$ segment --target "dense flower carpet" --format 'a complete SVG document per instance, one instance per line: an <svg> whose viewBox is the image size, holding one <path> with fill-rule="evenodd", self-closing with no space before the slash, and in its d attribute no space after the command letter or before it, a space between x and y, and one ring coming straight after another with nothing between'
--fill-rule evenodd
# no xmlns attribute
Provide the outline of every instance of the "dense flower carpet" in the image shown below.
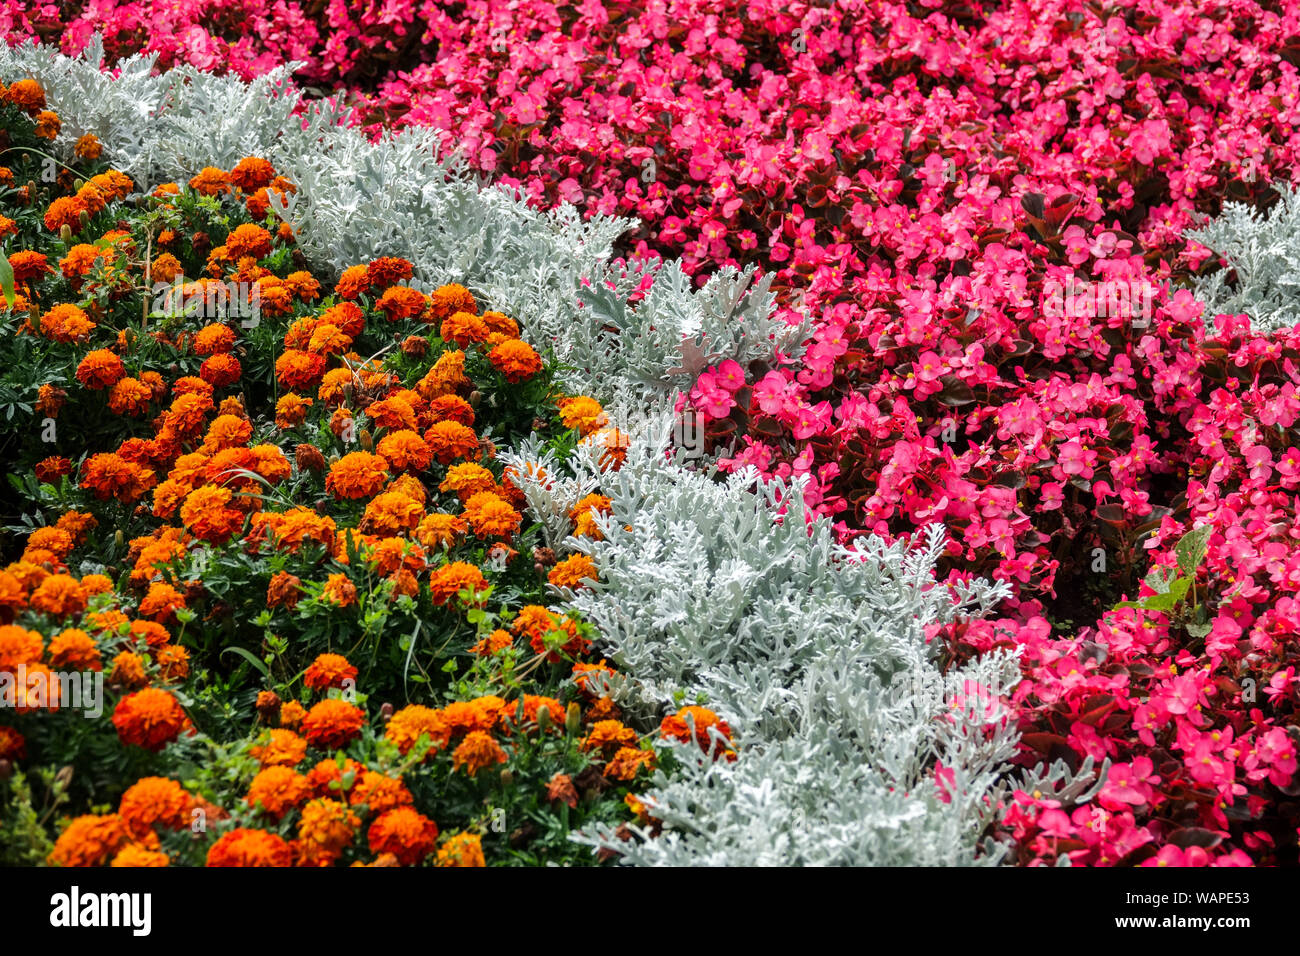
<svg viewBox="0 0 1300 956"><path fill-rule="evenodd" d="M71 866L786 865L1252 866L1298 863L1300 696L1300 200L1300 4L1183 2L731 2L106 2L40 6L3 0L0 60L0 444L7 467L0 569L0 863Z"/></svg>

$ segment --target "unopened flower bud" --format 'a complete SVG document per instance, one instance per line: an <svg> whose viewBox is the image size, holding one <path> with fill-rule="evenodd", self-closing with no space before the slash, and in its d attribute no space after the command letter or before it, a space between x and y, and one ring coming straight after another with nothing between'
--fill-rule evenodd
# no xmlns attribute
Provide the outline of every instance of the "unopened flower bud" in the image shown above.
<svg viewBox="0 0 1300 956"><path fill-rule="evenodd" d="M5 759L0 759L0 781L6 780L11 776L12 770L12 766L9 760Z"/></svg>
<svg viewBox="0 0 1300 956"><path fill-rule="evenodd" d="M82 228L84 229L88 227L90 222L90 218L89 213L85 210L81 210L78 216L78 220Z"/></svg>
<svg viewBox="0 0 1300 956"><path fill-rule="evenodd" d="M125 543L125 538L123 530L119 528L115 531L114 538L115 546L119 548L123 547Z"/></svg>
<svg viewBox="0 0 1300 956"><path fill-rule="evenodd" d="M359 442L362 448L367 452L373 452L374 444L372 433L367 429L362 429L359 433Z"/></svg>
<svg viewBox="0 0 1300 956"><path fill-rule="evenodd" d="M70 226L65 222L60 228L60 238L65 242L71 241L73 237L73 233Z"/></svg>
<svg viewBox="0 0 1300 956"><path fill-rule="evenodd" d="M536 718L539 732L545 733L550 727L552 723L549 708L544 705L538 709Z"/></svg>
<svg viewBox="0 0 1300 956"><path fill-rule="evenodd" d="M256 699L255 708L264 722L273 726L278 724L281 705L281 700L274 691L264 690L259 693Z"/></svg>
<svg viewBox="0 0 1300 956"><path fill-rule="evenodd" d="M381 706L379 714L381 721L386 722L390 720L394 712L393 704L389 702L386 702Z"/></svg>
<svg viewBox="0 0 1300 956"><path fill-rule="evenodd" d="M513 772L508 768L503 768L500 773L500 779L503 787L510 787L513 783Z"/></svg>
<svg viewBox="0 0 1300 956"><path fill-rule="evenodd" d="M469 400L470 405L474 408L478 407L482 398L482 394L477 390L475 390L470 393Z"/></svg>
<svg viewBox="0 0 1300 956"><path fill-rule="evenodd" d="M580 726L581 712L578 704L575 700L568 705L565 724L566 730L570 735L575 735L579 732Z"/></svg>

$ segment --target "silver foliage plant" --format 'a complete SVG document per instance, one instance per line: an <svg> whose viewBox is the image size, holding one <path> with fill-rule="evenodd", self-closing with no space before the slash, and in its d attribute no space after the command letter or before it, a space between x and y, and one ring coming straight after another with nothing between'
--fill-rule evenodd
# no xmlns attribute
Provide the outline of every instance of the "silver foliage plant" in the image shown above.
<svg viewBox="0 0 1300 956"><path fill-rule="evenodd" d="M1214 332L1213 317L1219 314L1248 314L1256 331L1270 332L1293 327L1300 321L1300 192L1289 182L1278 186L1279 201L1267 214L1246 203L1225 203L1219 216L1186 233L1186 237L1207 247L1228 262L1227 267L1195 280L1194 290L1197 298L1207 304L1204 314L1208 331ZM1228 285L1227 280L1234 271L1236 276L1235 287Z"/></svg>
<svg viewBox="0 0 1300 956"><path fill-rule="evenodd" d="M1005 855L1001 845L982 839L1012 784L1005 771L1017 738L1004 710L975 687L1007 693L1019 676L1014 658L1000 653L943 674L925 637L928 626L988 611L1006 594L1004 585L975 582L952 591L933 582L943 529L930 528L917 548L867 538L842 548L824 519L805 526L801 484L762 483L753 471L722 479L671 454L672 398L707 366L725 359L769 364L777 350L796 357L808 329L776 321L769 286L751 271L722 270L697 290L677 263L614 262L611 248L630 220L582 216L571 207L537 212L508 191L477 182L454 155L439 156L432 130L406 130L375 143L340 125L337 104L323 100L299 114L287 67L249 83L180 67L154 77L152 56L127 58L112 75L101 72L102 48L97 38L81 57L68 58L41 47L0 48L0 76L38 78L64 121L57 147L67 154L78 135L94 131L117 166L143 185L189 177L205 164L228 168L247 154L265 157L300 190L276 211L293 226L312 265L335 270L385 254L409 258L423 283L462 282L485 304L517 316L531 342L565 364L565 385L600 399L633 441L622 469L602 473L596 449L582 445L568 462L558 462L533 441L503 456L525 475L537 464L549 475L522 487L552 546L591 553L600 573L596 586L556 596L594 621L620 671L607 687L625 709L649 720L685 702L705 703L733 724L741 758L713 761L692 746L676 747L681 768L671 776L658 772L644 799L664 825L662 836L625 842L603 827L576 836L636 864L993 864ZM613 500L601 541L568 538L568 508L596 487ZM1090 763L1075 776L1059 766L1026 775L1018 785L1072 801L1089 799Z"/></svg>
<svg viewBox="0 0 1300 956"><path fill-rule="evenodd" d="M866 537L841 547L825 518L805 524L801 483L761 482L753 470L720 479L668 455L670 419L637 434L619 471L601 473L598 453L584 448L562 463L531 442L506 457L525 478L529 503L559 515L596 485L612 501L609 515L597 519L603 539L569 538L563 544L592 556L601 577L591 587L558 595L600 628L603 652L633 680L615 678L607 689L631 714L660 714L684 703L702 703L726 718L735 729L740 759L715 761L691 744L673 746L681 766L671 774L658 772L642 800L665 828L655 839L640 827L630 842L602 825L575 838L622 854L623 862L646 865L957 865L1001 862L1006 848L983 837L1010 785L1005 772L1019 738L1006 707L996 701L1020 680L1016 658L998 652L945 675L925 634L930 626L989 611L1009 593L1006 585L977 581L952 589L936 584L932 573L945 541L942 526L929 527L916 547ZM1078 781L1057 767L1052 783L1078 788ZM943 789L936 782L935 767L943 767Z"/></svg>
<svg viewBox="0 0 1300 956"><path fill-rule="evenodd" d="M102 42L97 36L81 56L70 58L34 44L0 49L0 73L37 78L59 109L64 127L55 145L67 157L80 134L95 132L119 168L143 184L190 177L206 164L228 169L245 155L265 157L299 189L275 210L295 229L301 250L315 266L336 272L381 254L405 257L416 265L416 281L433 285L454 281L467 285L481 302L519 318L531 344L562 359L566 386L611 400L642 401L655 389L688 384L709 364L731 358L744 363L771 356L777 347L795 356L808 330L775 319L767 282L754 283L753 271L722 270L696 291L677 263L611 263L613 242L635 222L601 215L586 220L569 204L550 211L535 210L505 188L484 186L471 176L457 154L438 155L436 130L411 127L373 143L339 122L343 113L335 100L315 101L298 114L299 95L289 79L292 63L247 83L235 77L216 77L185 65L151 76L154 56L135 55L118 63L115 75L101 72ZM627 299L646 278L654 281L642 302L632 306Z"/></svg>

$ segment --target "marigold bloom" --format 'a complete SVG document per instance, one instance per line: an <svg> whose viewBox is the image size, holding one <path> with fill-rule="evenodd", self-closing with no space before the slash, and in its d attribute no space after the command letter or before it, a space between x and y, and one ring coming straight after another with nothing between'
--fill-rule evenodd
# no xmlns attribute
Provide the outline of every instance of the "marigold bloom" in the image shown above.
<svg viewBox="0 0 1300 956"><path fill-rule="evenodd" d="M308 772L307 779L317 797L345 797L366 771L365 767L351 758L335 758L322 759Z"/></svg>
<svg viewBox="0 0 1300 956"><path fill-rule="evenodd" d="M201 171L189 180L189 187L203 195L214 196L230 192L229 177L224 171L214 167L204 167Z"/></svg>
<svg viewBox="0 0 1300 956"><path fill-rule="evenodd" d="M388 479L388 462L384 457L359 450L344 456L331 466L326 481L326 490L340 498L352 500L371 497L379 492Z"/></svg>
<svg viewBox="0 0 1300 956"><path fill-rule="evenodd" d="M102 865L132 838L125 823L118 814L104 815L84 815L73 819L58 837L49 858L51 864L66 867L85 867Z"/></svg>
<svg viewBox="0 0 1300 956"><path fill-rule="evenodd" d="M424 313L427 307L428 301L425 295L419 291L406 286L393 286L385 291L375 304L376 308L385 313L386 318L391 322L418 317Z"/></svg>
<svg viewBox="0 0 1300 956"><path fill-rule="evenodd" d="M108 682L113 686L129 689L137 689L143 687L149 682L145 667L145 659L139 654L132 651L122 651L114 657Z"/></svg>
<svg viewBox="0 0 1300 956"><path fill-rule="evenodd" d="M363 265L357 265L345 269L335 287L335 291L339 298L346 300L354 300L360 295L370 289L371 283L367 267Z"/></svg>
<svg viewBox="0 0 1300 956"><path fill-rule="evenodd" d="M275 362L276 378L284 389L308 391L316 387L326 372L326 356L299 349L286 349Z"/></svg>
<svg viewBox="0 0 1300 956"><path fill-rule="evenodd" d="M234 332L229 326L219 323L212 323L205 326L195 334L193 342L194 351L197 355L204 356L230 352L236 345L236 336Z"/></svg>
<svg viewBox="0 0 1300 956"><path fill-rule="evenodd" d="M289 844L280 836L263 830L243 828L237 828L225 834L209 849L206 865L210 867L288 867L292 865L293 857Z"/></svg>
<svg viewBox="0 0 1300 956"><path fill-rule="evenodd" d="M57 113L49 110L44 110L37 113L34 134L39 138L54 140L58 135L61 128L61 121Z"/></svg>
<svg viewBox="0 0 1300 956"><path fill-rule="evenodd" d="M180 509L180 517L183 524L195 537L216 544L223 544L242 528L245 518L243 513L228 506L232 498L231 490L211 484L202 486L187 496Z"/></svg>
<svg viewBox="0 0 1300 956"><path fill-rule="evenodd" d="M310 709L302 725L303 734L311 745L321 749L339 749L359 736L365 723L364 711L354 705L340 699L327 699L319 702Z"/></svg>
<svg viewBox="0 0 1300 956"><path fill-rule="evenodd" d="M30 605L33 609L57 618L80 614L87 606L87 597L76 578L66 574L52 574L46 578L30 596Z"/></svg>
<svg viewBox="0 0 1300 956"><path fill-rule="evenodd" d="M509 338L518 338L520 333L519 327L515 320L498 311L489 310L484 312L481 318L490 334L497 334Z"/></svg>
<svg viewBox="0 0 1300 956"><path fill-rule="evenodd" d="M423 505L401 492L386 491L380 494L368 503L360 527L367 533L386 535L394 535L414 530L424 515Z"/></svg>
<svg viewBox="0 0 1300 956"><path fill-rule="evenodd" d="M608 761L604 770L605 776L627 782L632 782L641 769L653 770L655 763L655 752L632 747L623 747L618 749L613 758Z"/></svg>
<svg viewBox="0 0 1300 956"><path fill-rule="evenodd" d="M582 740L579 746L584 751L596 750L607 756L622 748L635 746L639 740L636 732L617 720L603 720L595 723L589 729L587 737Z"/></svg>
<svg viewBox="0 0 1300 956"><path fill-rule="evenodd" d="M251 193L270 185L276 175L272 164L263 158L257 157L245 157L239 161L231 171L229 177L231 183L245 193Z"/></svg>
<svg viewBox="0 0 1300 956"><path fill-rule="evenodd" d="M276 728L266 732L265 742L251 747L249 752L251 756L259 761L262 767L275 766L296 766L306 757L307 741L291 730Z"/></svg>
<svg viewBox="0 0 1300 956"><path fill-rule="evenodd" d="M480 455L479 439L472 429L453 421L442 421L434 424L424 432L424 438L438 461L443 464L448 464L456 458L477 459Z"/></svg>
<svg viewBox="0 0 1300 956"><path fill-rule="evenodd" d="M526 343L521 340L512 339L501 343L492 349L488 357L495 368L502 373L509 382L518 383L530 378L542 369L541 357Z"/></svg>
<svg viewBox="0 0 1300 956"><path fill-rule="evenodd" d="M413 264L404 258L384 256L374 260L367 266L367 273L372 283L378 288L386 288L400 282L407 281L413 277Z"/></svg>
<svg viewBox="0 0 1300 956"><path fill-rule="evenodd" d="M128 634L134 639L142 642L150 648L160 647L170 641L170 634L163 625L155 621L143 620L130 621ZM169 585L162 582L154 582L151 587L161 587L166 589L159 602L164 608L184 605L184 598Z"/></svg>
<svg viewBox="0 0 1300 956"><path fill-rule="evenodd" d="M53 200L48 207L43 218L44 224L49 231L59 233L65 225L71 229L74 235L81 231L80 218L83 212L88 212L85 202L80 197L64 196Z"/></svg>
<svg viewBox="0 0 1300 956"><path fill-rule="evenodd" d="M112 387L127 374L120 357L108 350L100 349L89 352L78 365L75 377L86 387L98 390Z"/></svg>
<svg viewBox="0 0 1300 956"><path fill-rule="evenodd" d="M508 631L501 629L496 629L485 638L475 643L471 648L472 653L482 656L489 656L497 653L513 645L513 639Z"/></svg>
<svg viewBox="0 0 1300 956"><path fill-rule="evenodd" d="M0 759L14 760L21 759L25 756L25 740L22 734L10 727L0 726Z"/></svg>
<svg viewBox="0 0 1300 956"><path fill-rule="evenodd" d="M112 720L123 743L134 744L155 752L178 737L187 722L186 716L173 695L168 691L157 688L144 688L122 699L115 709Z"/></svg>
<svg viewBox="0 0 1300 956"><path fill-rule="evenodd" d="M279 713L279 722L283 728L296 731L300 729L302 721L307 715L307 709L298 701L288 701L281 705Z"/></svg>
<svg viewBox="0 0 1300 956"><path fill-rule="evenodd" d="M284 281L291 291L294 297L304 302L312 301L320 297L320 283L308 271L298 270L287 275Z"/></svg>
<svg viewBox="0 0 1300 956"><path fill-rule="evenodd" d="M46 107L45 93L38 81L28 78L17 80L10 86L3 96L9 101L33 117Z"/></svg>
<svg viewBox="0 0 1300 956"><path fill-rule="evenodd" d="M365 312L353 302L345 301L324 310L321 314L319 320L323 323L331 324L337 327L346 334L354 338L362 334L365 326Z"/></svg>
<svg viewBox="0 0 1300 956"><path fill-rule="evenodd" d="M244 801L249 807L257 808L278 821L290 810L299 807L311 797L312 790L306 777L287 766L279 765L264 768L254 777Z"/></svg>
<svg viewBox="0 0 1300 956"><path fill-rule="evenodd" d="M511 507L509 503L489 490L472 495L464 504L464 517L470 526L480 538L507 536L513 533L521 524L522 516Z"/></svg>
<svg viewBox="0 0 1300 956"><path fill-rule="evenodd" d="M430 322L440 323L454 313L461 311L469 313L477 313L477 304L469 290L458 284L446 284L436 289L430 296L430 303L427 317Z"/></svg>
<svg viewBox="0 0 1300 956"><path fill-rule="evenodd" d="M91 489L99 500L106 500L112 496L127 503L135 502L154 485L155 477L153 472L112 453L100 453L83 462L80 486Z"/></svg>
<svg viewBox="0 0 1300 956"><path fill-rule="evenodd" d="M350 804L354 806L365 805L370 813L379 814L398 807L413 805L414 798L401 779L394 778L380 772L367 770L356 781L349 797Z"/></svg>
<svg viewBox="0 0 1300 956"><path fill-rule="evenodd" d="M607 423L607 418L601 405L596 400L586 396L574 396L565 399L559 403L560 416L566 428L576 428L584 438Z"/></svg>
<svg viewBox="0 0 1300 956"><path fill-rule="evenodd" d="M574 554L562 561L558 562L548 575L548 581L557 587L567 587L575 590L585 586L584 579L597 580L598 576L594 563L590 557L584 554Z"/></svg>
<svg viewBox="0 0 1300 956"><path fill-rule="evenodd" d="M489 336L489 330L481 318L469 312L459 311L453 313L441 322L440 335L445 341L452 342L460 348L465 348L472 344L484 341Z"/></svg>
<svg viewBox="0 0 1300 956"><path fill-rule="evenodd" d="M53 668L70 671L101 671L103 667L101 654L94 640L83 630L69 627L51 639L48 650L49 662Z"/></svg>
<svg viewBox="0 0 1300 956"><path fill-rule="evenodd" d="M127 376L118 380L111 388L108 401L110 409L116 414L126 416L140 416L147 412L153 399L153 392L146 384L134 377Z"/></svg>
<svg viewBox="0 0 1300 956"><path fill-rule="evenodd" d="M710 733L710 728L715 728L727 741L731 741L731 729L725 721L720 720L717 714L704 707L690 705L682 708L675 714L666 717L661 721L660 732L663 737L674 740L688 742L694 739L707 754L714 749L714 742ZM693 723L694 735L691 729Z"/></svg>
<svg viewBox="0 0 1300 956"><path fill-rule="evenodd" d="M167 867L171 863L168 855L160 850L152 849L136 843L131 843L120 849L112 859L109 865L114 868L130 868Z"/></svg>
<svg viewBox="0 0 1300 956"><path fill-rule="evenodd" d="M357 588L346 575L341 573L336 573L329 576L322 592L322 598L335 604L342 608L348 607L357 602Z"/></svg>
<svg viewBox="0 0 1300 956"><path fill-rule="evenodd" d="M0 672L15 672L20 666L35 663L41 659L44 643L40 633L14 625L2 625L0 629Z"/></svg>
<svg viewBox="0 0 1300 956"><path fill-rule="evenodd" d="M358 671L343 655L330 653L324 653L317 656L304 673L304 685L315 690L322 690L333 687L342 688L347 680L355 682Z"/></svg>
<svg viewBox="0 0 1300 956"><path fill-rule="evenodd" d="M300 844L304 844L302 856L305 862L316 864L331 862L343 851L352 840L361 822L359 817L344 803L338 800L325 798L315 798L304 807L301 814L298 831Z"/></svg>
<svg viewBox="0 0 1300 956"><path fill-rule="evenodd" d="M279 571L274 573L268 586L267 599L267 606L273 608L278 607L295 608L303 593L300 579L296 576L283 571Z"/></svg>
<svg viewBox="0 0 1300 956"><path fill-rule="evenodd" d="M428 414L431 422L444 421L454 421L471 428L475 421L475 414L472 406L464 399L456 395L443 395L429 402Z"/></svg>
<svg viewBox="0 0 1300 956"><path fill-rule="evenodd" d="M404 756L414 747L422 735L427 735L435 750L448 742L450 735L441 712L421 705L410 705L395 712L389 720L385 729L385 738L397 746Z"/></svg>
<svg viewBox="0 0 1300 956"><path fill-rule="evenodd" d="M102 145L94 133L86 133L78 138L74 148L74 153L78 158L87 159L98 159L102 153Z"/></svg>
<svg viewBox="0 0 1300 956"><path fill-rule="evenodd" d="M193 797L177 782L168 778L155 776L140 779L123 793L119 806L119 815L133 835L141 837L151 832L156 825L172 830L182 830L190 824L190 812L194 802Z"/></svg>
<svg viewBox="0 0 1300 956"><path fill-rule="evenodd" d="M441 606L455 599L462 590L477 592L487 589L488 584L480 569L475 565L464 562L453 562L436 569L430 576L429 585L433 602Z"/></svg>
<svg viewBox="0 0 1300 956"><path fill-rule="evenodd" d="M388 810L380 815L371 825L368 832L368 842L372 852L393 854L401 865L416 865L436 850L438 829L434 821L406 805Z"/></svg>
<svg viewBox="0 0 1300 956"><path fill-rule="evenodd" d="M12 270L15 284L20 286L29 284L43 276L53 272L46 255L39 252L27 250L21 250L8 255L8 262Z"/></svg>
<svg viewBox="0 0 1300 956"><path fill-rule="evenodd" d="M189 653L183 646L168 644L164 644L156 649L153 656L155 664L159 669L159 676L163 682L175 682L182 681L189 676Z"/></svg>
<svg viewBox="0 0 1300 956"><path fill-rule="evenodd" d="M452 754L453 769L458 770L463 767L470 776L476 775L481 770L494 765L506 762L507 756L505 752L488 732L477 730L468 733Z"/></svg>
<svg viewBox="0 0 1300 956"><path fill-rule="evenodd" d="M486 863L482 848L480 835L470 833L457 833L448 838L438 852L436 860L439 867L485 867Z"/></svg>

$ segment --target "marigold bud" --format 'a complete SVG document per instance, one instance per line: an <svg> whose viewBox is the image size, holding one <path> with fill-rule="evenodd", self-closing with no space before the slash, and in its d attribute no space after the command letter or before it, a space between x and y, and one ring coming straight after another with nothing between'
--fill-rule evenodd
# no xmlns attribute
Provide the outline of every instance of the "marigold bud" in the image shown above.
<svg viewBox="0 0 1300 956"><path fill-rule="evenodd" d="M359 433L359 442L362 448L367 452L373 452L374 446L373 436L368 429L362 429Z"/></svg>
<svg viewBox="0 0 1300 956"><path fill-rule="evenodd" d="M565 724L567 732L571 735L575 735L579 732L581 723L581 711L578 704L575 700L568 705Z"/></svg>
<svg viewBox="0 0 1300 956"><path fill-rule="evenodd" d="M500 780L503 787L510 787L513 783L513 772L508 768L503 768L500 773Z"/></svg>
<svg viewBox="0 0 1300 956"><path fill-rule="evenodd" d="M538 708L536 719L539 731L544 732L548 730L552 724L550 712L548 707L544 705Z"/></svg>
<svg viewBox="0 0 1300 956"><path fill-rule="evenodd" d="M274 691L265 690L258 693L255 708L264 722L274 725L278 724L281 704L281 700Z"/></svg>
<svg viewBox="0 0 1300 956"><path fill-rule="evenodd" d="M11 776L12 770L12 766L9 760L5 759L0 759L0 781L6 780Z"/></svg>
<svg viewBox="0 0 1300 956"><path fill-rule="evenodd" d="M125 542L125 538L123 530L119 528L115 531L114 538L115 546L119 548L123 547Z"/></svg>
<svg viewBox="0 0 1300 956"><path fill-rule="evenodd" d="M482 394L477 390L475 390L470 393L469 400L470 405L474 408L478 407L482 398Z"/></svg>
<svg viewBox="0 0 1300 956"><path fill-rule="evenodd" d="M84 229L88 227L90 222L90 218L89 213L85 210L81 210L78 216L78 220L82 228Z"/></svg>
<svg viewBox="0 0 1300 956"><path fill-rule="evenodd" d="M392 716L394 712L393 703L387 702L380 707L379 715L381 720L386 723Z"/></svg>
<svg viewBox="0 0 1300 956"><path fill-rule="evenodd" d="M65 242L70 242L74 236L70 226L65 222L60 228L60 239Z"/></svg>

